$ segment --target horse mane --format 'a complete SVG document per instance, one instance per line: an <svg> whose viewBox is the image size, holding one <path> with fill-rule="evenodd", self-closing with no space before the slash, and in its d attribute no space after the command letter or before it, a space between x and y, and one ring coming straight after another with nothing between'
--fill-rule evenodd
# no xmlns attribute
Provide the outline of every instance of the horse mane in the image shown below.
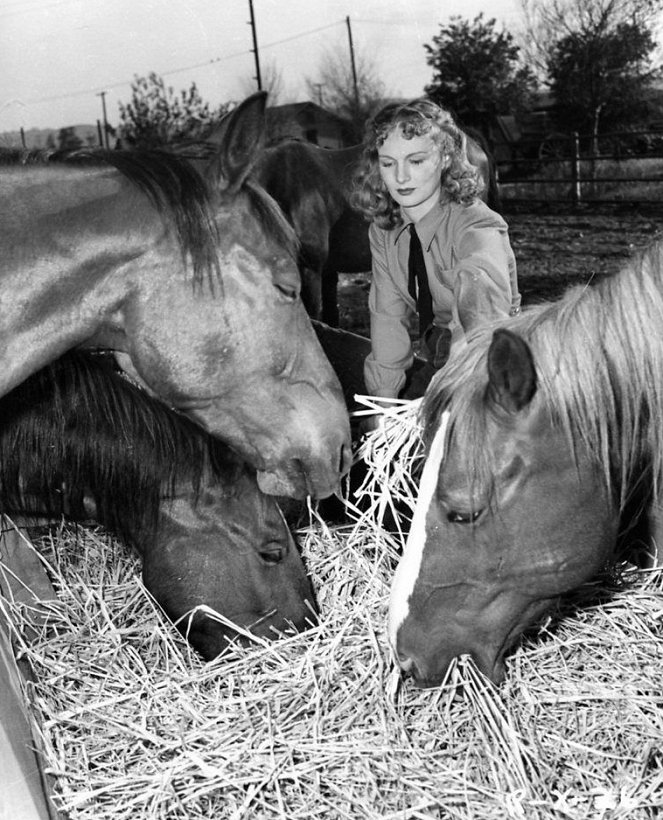
<svg viewBox="0 0 663 820"><path fill-rule="evenodd" d="M663 403L663 346L658 341L663 323L663 246L656 242L634 257L621 271L590 286L575 286L556 302L540 304L499 323L526 339L534 354L539 388L554 423L564 430L573 453L581 444L590 452L622 511L643 480L650 480L655 495L663 480L663 426L658 421ZM494 325L480 329L468 339L467 347L460 347L433 383L421 410L427 440L437 427L441 410L448 405L453 415L449 420L474 462L469 467L472 475L491 475L491 465L486 463L485 449L476 444L484 439L485 406L484 398L487 381L487 354Z"/></svg>
<svg viewBox="0 0 663 820"><path fill-rule="evenodd" d="M126 380L110 357L74 351L31 377L0 400L3 423L0 429L0 503L13 511L57 515L63 512L62 486L68 498L89 493L96 503L98 520L130 542L148 527L154 534L162 499L172 497L187 483L196 497L207 477L223 485L225 493L232 494L235 480L246 467L224 444L208 436L190 421L171 410Z"/></svg>
<svg viewBox="0 0 663 820"><path fill-rule="evenodd" d="M0 165L52 164L95 166L110 166L141 190L159 212L169 214L173 219L183 257L191 259L194 283L199 286L207 276L219 279L221 273L217 250L220 238L215 212L218 193L197 167L196 161L213 156L217 148L206 143L187 144L185 151L178 154L171 150L151 149L110 150L99 148L85 148L68 151L36 151L8 150L0 154ZM247 197L250 210L264 230L296 260L297 242L292 229L272 198L254 180L246 180L242 188Z"/></svg>
<svg viewBox="0 0 663 820"><path fill-rule="evenodd" d="M183 256L191 259L194 281L199 285L205 276L214 273L218 279L220 272L217 250L219 240L218 228L214 216L212 192L207 182L194 166L184 158L164 150L155 149L147 150L137 149L127 150L79 149L61 158L68 163L110 165L141 190L159 212L169 213L173 218Z"/></svg>

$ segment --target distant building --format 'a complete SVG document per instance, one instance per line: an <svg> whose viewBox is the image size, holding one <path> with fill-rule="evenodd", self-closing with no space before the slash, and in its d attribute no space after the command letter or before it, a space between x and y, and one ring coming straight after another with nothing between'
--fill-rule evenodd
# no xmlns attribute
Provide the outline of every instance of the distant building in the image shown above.
<svg viewBox="0 0 663 820"><path fill-rule="evenodd" d="M348 136L350 132L350 124L346 119L331 112L312 102L302 102L271 107L267 108L266 116L268 140L272 143L288 138L293 138L307 141L328 149L342 148L348 145Z"/></svg>

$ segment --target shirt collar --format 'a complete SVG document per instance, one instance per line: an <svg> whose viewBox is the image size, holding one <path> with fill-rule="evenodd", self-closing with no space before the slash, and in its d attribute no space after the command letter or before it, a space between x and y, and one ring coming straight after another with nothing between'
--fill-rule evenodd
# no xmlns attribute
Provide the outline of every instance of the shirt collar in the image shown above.
<svg viewBox="0 0 663 820"><path fill-rule="evenodd" d="M416 230L422 245L425 250L429 250L430 246L437 231L445 217L446 212L442 203L438 201L433 206L417 224ZM403 214L404 223L396 229L394 239L394 244L397 244L404 232L409 230L412 221ZM446 201L444 205L450 205Z"/></svg>

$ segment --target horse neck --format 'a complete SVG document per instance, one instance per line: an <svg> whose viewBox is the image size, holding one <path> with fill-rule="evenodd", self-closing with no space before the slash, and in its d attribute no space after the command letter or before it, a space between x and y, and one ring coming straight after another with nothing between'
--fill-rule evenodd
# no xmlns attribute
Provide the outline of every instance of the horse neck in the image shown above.
<svg viewBox="0 0 663 820"><path fill-rule="evenodd" d="M356 167L364 147L360 144L344 148L331 150L326 152L329 156L328 163L331 168L336 179L340 184L346 197L350 195L352 188L352 182Z"/></svg>
<svg viewBox="0 0 663 820"><path fill-rule="evenodd" d="M145 199L114 171L54 166L2 173L2 179L11 195L3 199L0 216L3 226L0 243L0 394L4 394L40 368L69 349L86 341L112 320L132 286L131 262L145 251L146 237L134 229L139 221L144 232L149 224L149 209L145 207Z"/></svg>

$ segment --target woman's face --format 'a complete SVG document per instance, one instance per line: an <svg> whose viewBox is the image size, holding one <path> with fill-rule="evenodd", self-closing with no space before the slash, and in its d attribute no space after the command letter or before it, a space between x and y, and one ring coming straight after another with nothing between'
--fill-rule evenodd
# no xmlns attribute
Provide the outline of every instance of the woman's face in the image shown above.
<svg viewBox="0 0 663 820"><path fill-rule="evenodd" d="M410 219L417 221L428 212L440 198L441 174L448 164L448 157L441 155L440 150L429 135L417 136L407 139L403 135L399 126L393 129L378 150L378 158L380 175L389 193Z"/></svg>

